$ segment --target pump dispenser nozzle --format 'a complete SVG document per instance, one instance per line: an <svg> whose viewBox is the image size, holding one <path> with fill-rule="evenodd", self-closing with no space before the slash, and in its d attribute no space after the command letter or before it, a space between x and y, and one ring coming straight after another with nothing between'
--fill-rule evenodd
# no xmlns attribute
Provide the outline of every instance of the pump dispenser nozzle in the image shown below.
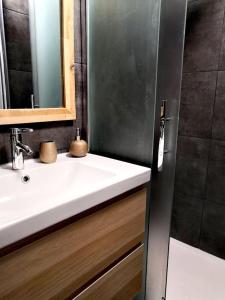
<svg viewBox="0 0 225 300"><path fill-rule="evenodd" d="M80 128L77 128L76 131L76 140L79 141L81 140L80 132Z"/></svg>
<svg viewBox="0 0 225 300"><path fill-rule="evenodd" d="M88 147L87 142L81 139L80 128L76 128L76 140L71 142L69 151L72 156L78 157L82 157L86 156L88 151Z"/></svg>

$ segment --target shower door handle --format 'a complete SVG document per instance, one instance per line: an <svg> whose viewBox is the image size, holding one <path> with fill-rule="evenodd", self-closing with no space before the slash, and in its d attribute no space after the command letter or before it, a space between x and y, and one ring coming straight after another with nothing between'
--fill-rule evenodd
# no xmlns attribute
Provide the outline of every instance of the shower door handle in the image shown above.
<svg viewBox="0 0 225 300"><path fill-rule="evenodd" d="M163 168L164 154L168 153L168 150L165 150L165 125L166 121L169 121L169 118L166 118L166 100L163 100L161 104L160 119L160 135L159 139L158 156L158 163L157 168L158 166L158 171L162 171Z"/></svg>

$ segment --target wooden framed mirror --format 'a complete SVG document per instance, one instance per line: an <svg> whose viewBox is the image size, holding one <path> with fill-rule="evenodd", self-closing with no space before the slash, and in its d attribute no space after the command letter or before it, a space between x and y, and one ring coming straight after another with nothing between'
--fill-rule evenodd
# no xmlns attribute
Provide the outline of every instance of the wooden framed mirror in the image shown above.
<svg viewBox="0 0 225 300"><path fill-rule="evenodd" d="M13 76L15 72L22 74L20 70L15 70L14 66L10 71L7 64L13 64L17 67L21 65L18 61L18 57L22 56L20 47L21 39L17 39L16 35L21 25L23 32L25 27L17 21L15 28L6 28L7 25L12 26L12 17L4 7L1 2L2 19L0 25L1 29L1 46L5 52L1 50L0 61L5 61L5 66L0 64L0 125L41 122L68 120L72 120L76 119L75 99L74 40L74 0L43 0L39 1L31 0L26 0L29 6L28 13L28 17L29 21L25 20L29 25L29 29L31 48L31 66L28 67L32 69L32 91L23 103L19 97L23 93L18 93L18 98L14 96L13 84L17 84ZM57 23L60 36L53 32L57 26L54 26L53 20L58 15ZM56 4L60 11L54 14L52 5ZM14 48L14 53L7 53L7 46L11 52L12 44ZM16 40L7 42L7 36L12 37ZM49 9L49 16L45 5L51 5L51 9ZM54 94L61 101L57 105ZM27 54L25 68L29 59ZM45 99L44 95L48 95L49 99ZM15 47L18 47L17 51L15 56ZM11 82L6 78L11 76ZM40 16L45 19L40 21ZM56 72L56 70L55 61L58 68ZM9 92L12 85L12 93ZM40 99L33 95L39 95ZM23 84L17 85L21 88ZM9 22L6 21L8 16ZM5 81L5 90L4 87L4 79ZM14 13L14 9L10 10ZM59 59L57 60L56 53ZM41 10L38 17L39 10ZM35 87L37 92L35 94ZM51 51L48 47L52 48Z"/></svg>

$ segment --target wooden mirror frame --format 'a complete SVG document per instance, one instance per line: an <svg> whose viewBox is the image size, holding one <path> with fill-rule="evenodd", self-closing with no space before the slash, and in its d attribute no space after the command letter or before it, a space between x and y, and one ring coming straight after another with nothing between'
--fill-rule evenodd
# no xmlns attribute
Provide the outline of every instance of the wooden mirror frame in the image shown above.
<svg viewBox="0 0 225 300"><path fill-rule="evenodd" d="M74 0L62 0L61 8L62 10L62 52L63 74L62 73L63 81L63 98L64 107L60 108L26 109L0 109L0 125L13 124L44 122L66 120L76 120L75 95L75 73L74 62L75 62L74 49Z"/></svg>

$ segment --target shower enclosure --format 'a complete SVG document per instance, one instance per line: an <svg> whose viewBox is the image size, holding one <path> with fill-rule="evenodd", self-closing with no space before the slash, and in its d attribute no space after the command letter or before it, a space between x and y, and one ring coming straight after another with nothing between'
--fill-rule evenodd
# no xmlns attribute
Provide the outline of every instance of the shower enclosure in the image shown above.
<svg viewBox="0 0 225 300"><path fill-rule="evenodd" d="M224 299L225 291L224 285L225 277L225 167L225 117L225 104L225 25L224 21L225 11L225 2L212 0L188 0L187 20L184 55L184 66L182 74L181 108L180 113L174 199L171 237L179 241L172 240L171 263L171 274L175 271L182 276L178 276L182 281L183 271L187 270L185 288L187 289L186 297L191 300L195 294L195 299ZM177 265L174 249L178 249L178 255L196 266L192 272L183 264ZM181 296L184 291L180 283L176 281L177 290ZM172 300L180 299L177 293L178 297L170 293ZM194 263L197 255L199 259L199 264ZM197 277L195 283L190 279L195 276ZM201 275L202 270L211 270L206 272ZM201 278L201 284L197 285L199 278ZM172 282L170 277L169 281L171 286Z"/></svg>
<svg viewBox="0 0 225 300"><path fill-rule="evenodd" d="M89 134L90 152L116 158L150 167L152 168L152 176L147 201L148 211L146 228L143 290L140 299L160 300L166 298L166 279L170 223L173 195L176 155L176 147L180 94L186 9L186 0L139 0L110 1L100 0L88 0L88 80ZM159 147L159 140L165 136L164 147ZM158 170L158 163L159 153L161 158L162 165ZM164 103L164 112L161 117L161 108Z"/></svg>

